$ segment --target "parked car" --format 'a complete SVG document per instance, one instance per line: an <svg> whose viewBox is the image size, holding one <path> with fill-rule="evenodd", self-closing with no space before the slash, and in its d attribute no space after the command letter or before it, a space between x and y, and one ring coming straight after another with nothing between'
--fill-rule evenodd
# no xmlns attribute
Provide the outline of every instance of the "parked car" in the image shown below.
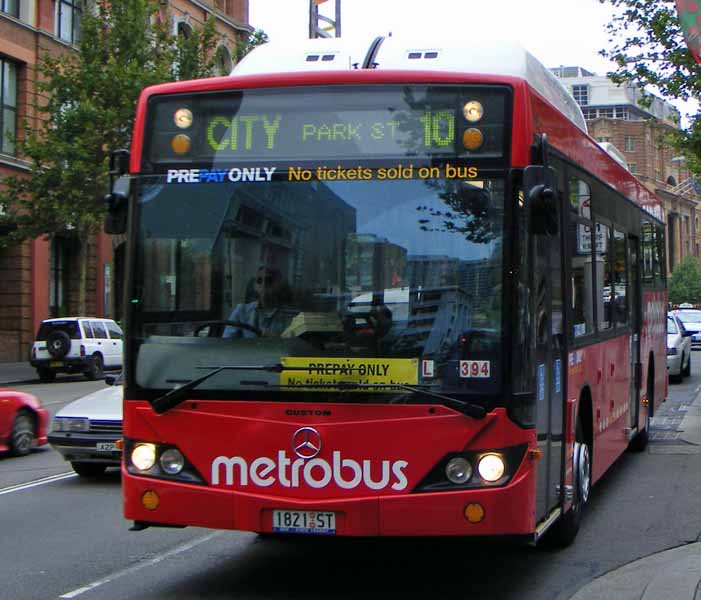
<svg viewBox="0 0 701 600"><path fill-rule="evenodd" d="M27 455L34 448L47 443L47 428L49 417L48 412L42 407L38 398L28 393L6 389L0 389L0 451L9 453L16 456Z"/></svg>
<svg viewBox="0 0 701 600"><path fill-rule="evenodd" d="M103 474L108 466L119 466L121 461L121 451L117 446L117 442L122 436L122 403L123 389L120 376L109 376L105 378L109 387L84 396L70 403L55 414L48 440L52 447L62 455L65 460L70 462L73 469L80 477L97 477Z"/></svg>
<svg viewBox="0 0 701 600"><path fill-rule="evenodd" d="M43 382L53 381L58 373L84 373L87 378L92 380L101 378L105 369L122 369L123 332L116 322L110 319L76 317L68 318L49 319L42 322L31 350L30 364L36 369L39 379Z"/></svg>
<svg viewBox="0 0 701 600"><path fill-rule="evenodd" d="M672 314L668 314L667 321L667 369L670 380L678 382L685 376L690 375L691 369L691 333L685 330L684 325L676 315Z"/></svg>
<svg viewBox="0 0 701 600"><path fill-rule="evenodd" d="M679 309L672 311L675 316L677 316L682 323L686 331L691 333L691 341L692 347L697 346L701 347L701 310L697 309Z"/></svg>

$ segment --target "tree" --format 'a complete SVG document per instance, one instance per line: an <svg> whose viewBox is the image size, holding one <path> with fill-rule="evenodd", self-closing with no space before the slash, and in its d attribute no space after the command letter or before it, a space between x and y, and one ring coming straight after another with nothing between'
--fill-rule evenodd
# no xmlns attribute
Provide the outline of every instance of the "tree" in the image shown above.
<svg viewBox="0 0 701 600"><path fill-rule="evenodd" d="M40 126L34 131L29 123L24 123L25 137L16 141L19 155L31 164L29 177L16 176L6 178L0 191L0 208L4 209L3 222L17 225L0 243L7 245L42 236L63 236L77 240L81 245L79 312L85 314L86 286L88 262L88 241L99 228L104 218L103 196L107 189L109 155L112 150L128 147L139 94L145 86L179 78L204 76L211 71L216 35L212 19L186 39L176 39L168 30L168 18L157 0L97 0L94 10L84 11L78 49L59 56L43 55L38 65L37 103L33 106Z"/></svg>
<svg viewBox="0 0 701 600"><path fill-rule="evenodd" d="M610 37L611 48L601 50L603 56L612 60L617 66L616 71L608 74L614 82L634 84L643 90L647 86L655 86L663 96L683 100L701 98L701 66L696 64L686 45L673 0L598 0L603 4L610 4L614 9L614 14L607 27ZM694 173L701 173L701 112L692 117L690 127L675 134L670 141L687 159L688 166ZM641 102L644 106L651 99L643 97Z"/></svg>
<svg viewBox="0 0 701 600"><path fill-rule="evenodd" d="M669 301L675 304L680 304L684 302L688 302L694 304L701 304L701 261L693 256L687 256L673 271L669 281Z"/></svg>
<svg viewBox="0 0 701 600"><path fill-rule="evenodd" d="M257 46L268 42L268 36L263 30L257 29L246 38L243 40L238 42L235 54L237 62L250 52L254 48Z"/></svg>

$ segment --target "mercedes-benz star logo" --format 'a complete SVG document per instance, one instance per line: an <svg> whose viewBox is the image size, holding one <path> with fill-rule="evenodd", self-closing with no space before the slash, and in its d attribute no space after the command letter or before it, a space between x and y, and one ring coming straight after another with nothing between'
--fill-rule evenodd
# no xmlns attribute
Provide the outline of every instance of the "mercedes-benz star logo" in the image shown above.
<svg viewBox="0 0 701 600"><path fill-rule="evenodd" d="M321 449L321 439L319 433L313 427L302 427L295 432L292 437L292 448L296 455L303 459L311 459L318 455Z"/></svg>

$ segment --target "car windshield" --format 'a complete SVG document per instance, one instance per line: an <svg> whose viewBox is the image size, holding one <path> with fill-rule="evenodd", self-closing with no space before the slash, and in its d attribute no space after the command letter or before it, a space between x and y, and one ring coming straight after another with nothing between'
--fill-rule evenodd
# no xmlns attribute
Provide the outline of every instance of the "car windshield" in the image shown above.
<svg viewBox="0 0 701 600"><path fill-rule="evenodd" d="M678 331L677 326L674 320L670 317L668 317L667 320L667 333L670 334L674 334L678 333Z"/></svg>
<svg viewBox="0 0 701 600"><path fill-rule="evenodd" d="M701 323L701 311L681 311L677 313L678 318L684 323Z"/></svg>
<svg viewBox="0 0 701 600"><path fill-rule="evenodd" d="M55 331L63 331L72 339L81 339L80 329L76 321L55 321L51 322L46 322L42 323L37 334L36 341L46 341L48 336Z"/></svg>
<svg viewBox="0 0 701 600"><path fill-rule="evenodd" d="M497 393L501 380L504 180L496 177L477 180L415 179L340 181L168 184L164 177L148 177L140 180L136 281L131 301L136 345L136 384L145 389L168 389L201 376L216 365L282 366L282 372L227 370L205 381L197 390L321 391L341 381L378 391L394 383L412 385L423 383L436 391L462 393Z"/></svg>

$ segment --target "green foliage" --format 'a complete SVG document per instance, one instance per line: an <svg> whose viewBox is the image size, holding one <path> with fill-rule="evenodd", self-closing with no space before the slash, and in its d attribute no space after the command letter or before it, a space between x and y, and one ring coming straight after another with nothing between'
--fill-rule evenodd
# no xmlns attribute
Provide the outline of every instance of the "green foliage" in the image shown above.
<svg viewBox="0 0 701 600"><path fill-rule="evenodd" d="M172 36L168 26L170 19L157 0L97 0L94 10L84 11L78 51L55 56L43 55L38 65L39 78L35 109L41 127L32 131L33 122L26 122L23 129L29 133L17 141L18 156L30 162L30 176L7 177L0 192L0 208L6 212L2 223L16 223L18 228L0 240L5 245L44 235L64 234L84 241L99 227L104 217L103 195L107 192L109 153L115 149L129 147L137 100L142 89L148 85L177 79L202 77L211 74L217 37L213 18L200 28L193 28L190 37Z"/></svg>
<svg viewBox="0 0 701 600"><path fill-rule="evenodd" d="M268 36L263 30L257 29L244 40L240 41L237 43L235 56L237 62L257 46L268 42Z"/></svg>
<svg viewBox="0 0 701 600"><path fill-rule="evenodd" d="M701 261L693 256L687 256L673 271L669 281L669 301L673 304L680 304L684 302L689 302L693 304L701 304Z"/></svg>
<svg viewBox="0 0 701 600"><path fill-rule="evenodd" d="M686 45L676 11L674 0L598 0L603 4L607 4L614 8L614 15L607 26L611 46L600 53L613 61L617 66L616 71L608 74L616 83L637 85L642 89L646 86L655 86L663 96L683 100L701 97L701 66L695 63ZM676 135L670 142L688 159L687 165L694 173L701 173L701 113L697 112L689 128Z"/></svg>

